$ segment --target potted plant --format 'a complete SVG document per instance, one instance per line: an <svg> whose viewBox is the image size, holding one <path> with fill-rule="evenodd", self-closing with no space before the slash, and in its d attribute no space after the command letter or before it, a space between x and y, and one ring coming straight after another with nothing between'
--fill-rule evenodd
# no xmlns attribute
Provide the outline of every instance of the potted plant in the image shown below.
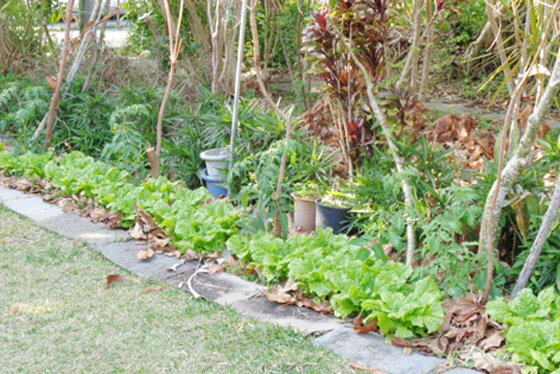
<svg viewBox="0 0 560 374"><path fill-rule="evenodd" d="M223 196L227 196L228 194L227 188L224 187L226 182L225 177L221 178L212 177L208 175L208 171L205 167L199 174L200 178L204 181L205 186L212 195L216 198Z"/></svg>
<svg viewBox="0 0 560 374"><path fill-rule="evenodd" d="M331 228L335 234L344 233L348 233L350 224L349 220L350 216L350 211L353 207L355 203L355 195L335 191L331 191L324 197L316 200L316 228L319 229Z"/></svg>
<svg viewBox="0 0 560 374"><path fill-rule="evenodd" d="M229 147L223 147L221 148L215 148L204 151L200 153L200 158L205 161L207 170L206 175L211 178L220 180L224 180L226 176L223 171L228 168L229 152Z"/></svg>
<svg viewBox="0 0 560 374"><path fill-rule="evenodd" d="M294 200L294 229L301 231L311 231L315 230L316 218L316 204L315 202L320 195L320 187L313 183L308 183L298 188L295 192L291 194Z"/></svg>

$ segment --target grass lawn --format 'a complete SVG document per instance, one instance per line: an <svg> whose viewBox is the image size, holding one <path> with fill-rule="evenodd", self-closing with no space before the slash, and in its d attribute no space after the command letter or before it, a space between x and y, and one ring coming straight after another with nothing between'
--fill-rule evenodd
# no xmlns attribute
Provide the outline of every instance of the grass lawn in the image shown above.
<svg viewBox="0 0 560 374"><path fill-rule="evenodd" d="M205 301L195 300L188 294L166 285L138 278L119 268L85 245L56 235L0 206L0 373L277 373L352 373L348 362L322 349L313 347L311 340L288 330L250 320L233 311ZM106 290L106 276L119 273L127 278L126 282L113 284L112 289Z"/></svg>

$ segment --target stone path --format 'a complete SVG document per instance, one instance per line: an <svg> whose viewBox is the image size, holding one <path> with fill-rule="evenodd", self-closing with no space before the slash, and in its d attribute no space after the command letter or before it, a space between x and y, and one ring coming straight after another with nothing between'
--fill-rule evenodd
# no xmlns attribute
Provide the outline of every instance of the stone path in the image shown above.
<svg viewBox="0 0 560 374"><path fill-rule="evenodd" d="M223 273L211 275L199 273L191 279L192 289L204 298L224 306L230 307L242 314L259 320L297 329L303 333L319 337L314 339L314 344L323 346L339 355L368 367L376 368L389 374L434 374L444 359L417 354L404 355L401 349L385 344L382 337L376 334L360 335L354 333L352 327L332 316L325 316L307 309L270 303L259 292L263 287L232 275ZM159 255L145 262L139 261L136 257L136 245L128 240L130 236L123 230L109 230L99 223L95 223L74 213L65 214L59 207L45 202L39 197L0 187L0 203L12 210L31 219L39 225L66 237L88 243L93 249L100 252L111 261L136 275L165 282L188 291L186 283L199 268L199 264L195 261L185 263L172 272L167 269L178 263L176 258ZM446 372L448 374L475 374L480 372L467 369L454 369Z"/></svg>

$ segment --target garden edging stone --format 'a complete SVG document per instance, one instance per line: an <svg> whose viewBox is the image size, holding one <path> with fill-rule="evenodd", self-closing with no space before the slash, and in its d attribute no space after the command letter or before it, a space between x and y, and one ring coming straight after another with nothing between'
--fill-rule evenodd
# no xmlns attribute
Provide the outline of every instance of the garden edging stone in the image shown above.
<svg viewBox="0 0 560 374"><path fill-rule="evenodd" d="M417 353L407 356L403 355L402 350L384 343L382 337L376 334L360 335L354 333L351 326L340 326L344 322L332 316L320 314L305 308L277 304L267 301L259 291L265 288L230 274L197 274L193 277L199 265L196 261L186 262L173 271L169 271L170 267L177 264L178 258L157 255L144 262L137 260L136 251L143 248L130 240L125 230L109 230L99 223L95 223L75 213L64 214L60 207L45 202L39 197L0 186L0 204L32 220L39 225L63 236L86 243L117 265L139 276L159 280L188 291L187 280L192 277L190 286L204 298L221 305L230 307L241 314L258 320L296 329L306 334L325 333L320 337L315 339L314 344L322 346L345 358L382 370L389 374L422 374L435 373L443 359L421 355ZM480 372L466 369L453 369L447 374L475 374Z"/></svg>

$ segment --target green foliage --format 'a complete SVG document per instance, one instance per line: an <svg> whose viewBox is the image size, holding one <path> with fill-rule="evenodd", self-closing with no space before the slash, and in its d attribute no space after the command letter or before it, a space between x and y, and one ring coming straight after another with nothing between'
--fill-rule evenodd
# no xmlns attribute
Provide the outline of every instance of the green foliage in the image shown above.
<svg viewBox="0 0 560 374"><path fill-rule="evenodd" d="M78 152L74 152L55 158L52 153L38 155L27 153L18 157L7 151L1 151L0 156L0 167L9 175L46 178L51 181L51 186L64 195L80 195L95 199L99 204L114 212L123 214L121 225L126 228L133 226L137 214L134 207L139 207L154 218L155 222L171 236L173 243L183 254L188 248L203 253L209 253L222 250L228 238L237 233L238 211L231 205L223 200L209 204L205 203L213 197L206 189L188 190L177 182L171 182L163 177L138 184L129 172L108 165Z"/></svg>
<svg viewBox="0 0 560 374"><path fill-rule="evenodd" d="M368 319L376 319L384 334L405 338L431 333L438 330L443 322L443 310L440 305L441 293L433 279L427 277L414 282L410 280L413 272L411 267L391 262L386 262L382 255L380 248L366 249L354 244L346 235L334 235L331 230L323 230L319 229L316 236L294 236L286 240L275 238L268 234L261 232L252 237L232 236L227 243L228 249L245 262L259 268L266 279L270 281L291 278L296 281L304 293L324 299L330 300L336 315L343 317L361 312Z"/></svg>
<svg viewBox="0 0 560 374"><path fill-rule="evenodd" d="M552 373L559 373L560 359L560 296L550 287L535 296L530 289L525 289L519 293L516 299L508 303L502 297L487 304L487 312L492 318L501 323L505 323L509 328L505 331L506 343L505 349L512 353L514 360L525 364L524 373L539 374Z"/></svg>

